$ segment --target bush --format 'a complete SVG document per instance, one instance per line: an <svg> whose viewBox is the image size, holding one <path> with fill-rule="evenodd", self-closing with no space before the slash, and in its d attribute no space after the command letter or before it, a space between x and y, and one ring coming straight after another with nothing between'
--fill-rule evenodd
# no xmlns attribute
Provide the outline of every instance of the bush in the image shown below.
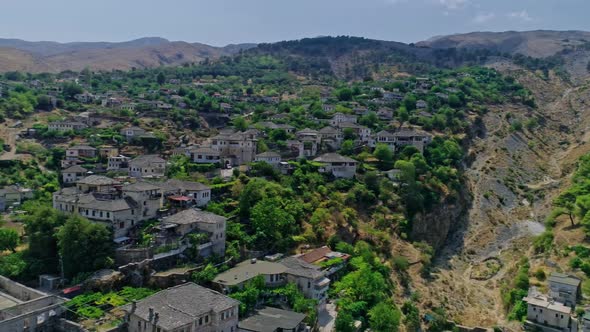
<svg viewBox="0 0 590 332"><path fill-rule="evenodd" d="M409 267L409 263L408 259L402 256L397 256L393 257L393 264L396 270L401 271L406 271Z"/></svg>

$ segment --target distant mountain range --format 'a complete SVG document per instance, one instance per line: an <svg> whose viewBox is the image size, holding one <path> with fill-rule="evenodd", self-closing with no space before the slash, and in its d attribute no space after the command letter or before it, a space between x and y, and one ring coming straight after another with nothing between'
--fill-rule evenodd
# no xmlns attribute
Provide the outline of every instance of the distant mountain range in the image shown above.
<svg viewBox="0 0 590 332"><path fill-rule="evenodd" d="M109 70L113 69L128 70L135 68L141 68L176 65L200 61L206 58L215 58L226 55L232 55L242 50L254 47L257 44L245 44L229 45L225 47L216 47L198 43L190 43L178 41L171 41L156 37L148 37L125 42L84 42L62 43L42 41L38 42L32 42L16 39L0 39L0 72L17 70L32 72L58 72L66 70L78 71L88 67L94 70Z"/></svg>
<svg viewBox="0 0 590 332"><path fill-rule="evenodd" d="M283 42L272 44L241 44L216 47L198 43L190 43L179 41L171 41L156 37L148 37L125 42L77 42L71 43L43 42L32 42L16 39L0 39L0 72L17 70L32 72L58 72L66 70L78 71L87 67L96 70L129 70L133 68L148 68L160 66L170 66L201 61L206 58L214 58L235 54L241 51L255 48L257 52L267 53L284 52L301 52L300 45L296 42ZM580 45L585 46L590 45L590 32L576 31L543 31L477 32L436 37L413 44L369 40L361 45L366 49L377 48L383 51L403 52L421 59L436 57L436 50L453 48L470 50L483 49L512 55L517 54L539 58L543 58L558 54L563 55L573 49L580 50ZM317 40L317 44L328 43L325 45L314 45L318 50L339 56L348 51L326 36L307 40ZM306 42L306 48L314 43Z"/></svg>
<svg viewBox="0 0 590 332"><path fill-rule="evenodd" d="M418 46L439 49L457 48L462 49L486 49L511 54L520 54L537 58L542 58L554 55L566 49L590 42L590 32L580 31L558 31L539 30L535 31L515 32L517 31L498 32L474 32L470 33L445 36L438 36L415 44Z"/></svg>

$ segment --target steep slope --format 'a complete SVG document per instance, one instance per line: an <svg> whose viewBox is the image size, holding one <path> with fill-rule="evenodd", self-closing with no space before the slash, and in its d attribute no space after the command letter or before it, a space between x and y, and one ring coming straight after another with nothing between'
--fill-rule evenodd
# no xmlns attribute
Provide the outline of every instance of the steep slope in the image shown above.
<svg viewBox="0 0 590 332"><path fill-rule="evenodd" d="M490 327L498 325L520 329L520 323L506 320L501 287L512 283L520 257L530 257L533 270L542 265L548 273L560 266L565 268L568 264L549 266L544 258L536 256L532 249L533 238L545 230L543 223L552 208L551 203L553 199L568 182L568 177L574 169L573 165L580 155L590 150L590 112L587 86L568 83L551 73L549 80L514 66L505 66L499 69L505 74L512 76L535 94L538 105L537 109L509 104L491 108L484 117L480 130L482 134L471 145L472 162L467 167L466 175L468 188L471 195L471 205L463 219L457 220L462 226L448 241L435 260L433 278L425 279L420 276L419 266L412 267L416 291L422 295L424 308L444 307L453 320L465 325ZM556 236L558 242L566 243L574 237L579 238L580 231L561 227ZM515 123L523 123L523 129L517 131ZM554 262L561 262L558 257L552 257Z"/></svg>
<svg viewBox="0 0 590 332"><path fill-rule="evenodd" d="M505 53L514 54L519 54L539 58L548 57L556 54L566 49L584 44L590 40L590 32L578 31L552 31L539 30L535 31L515 32L517 31L498 32L477 32L438 37L415 44L421 47L428 47L438 49L456 48L463 49L483 49Z"/></svg>

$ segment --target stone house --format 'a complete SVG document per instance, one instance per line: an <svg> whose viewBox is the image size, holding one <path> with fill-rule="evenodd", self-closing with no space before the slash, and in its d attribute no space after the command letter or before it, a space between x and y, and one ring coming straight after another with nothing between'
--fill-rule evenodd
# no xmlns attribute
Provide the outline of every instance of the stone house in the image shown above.
<svg viewBox="0 0 590 332"><path fill-rule="evenodd" d="M169 288L141 300L121 307L126 313L127 332L135 332L159 331L164 332L238 332L239 302L220 293L193 283L186 283L181 285Z"/></svg>
<svg viewBox="0 0 590 332"><path fill-rule="evenodd" d="M145 130L141 128L136 126L131 126L133 127L124 128L120 130L120 134L126 138L128 142L129 141L133 140L133 139L141 137L141 136L146 134Z"/></svg>
<svg viewBox="0 0 590 332"><path fill-rule="evenodd" d="M221 154L219 150L214 149L210 147L191 147L186 150L186 153L192 162L202 164L210 164L208 163L215 164L221 162Z"/></svg>
<svg viewBox="0 0 590 332"><path fill-rule="evenodd" d="M77 182L75 187L61 189L53 194L53 208L66 213L78 214L92 221L104 223L112 229L115 239L126 236L129 230L142 221L156 218L161 205L162 196L160 188L146 183L139 183L123 186L117 181L103 176L91 175Z"/></svg>
<svg viewBox="0 0 590 332"><path fill-rule="evenodd" d="M86 158L93 158L97 156L97 149L93 147L86 145L75 145L77 146L73 146L66 149L66 153L65 157L69 159L76 159L81 157Z"/></svg>
<svg viewBox="0 0 590 332"><path fill-rule="evenodd" d="M63 132L70 131L76 131L88 128L88 125L84 123L72 121L55 121L57 122L52 122L48 124L48 130L51 131Z"/></svg>
<svg viewBox="0 0 590 332"><path fill-rule="evenodd" d="M555 300L573 308L575 308L577 301L581 296L581 280L577 277L555 272L553 272L548 279L549 287L549 296Z"/></svg>
<svg viewBox="0 0 590 332"><path fill-rule="evenodd" d="M527 303L527 318L524 325L526 329L538 330L546 332L555 332L559 331L566 332L572 332L577 331L577 322L571 319L571 308L545 295L541 294L534 287L529 290L529 294L522 300Z"/></svg>
<svg viewBox="0 0 590 332"><path fill-rule="evenodd" d="M80 166L76 165L68 168L62 171L62 182L65 184L73 184L78 181L81 180L87 176L88 176L88 170Z"/></svg>
<svg viewBox="0 0 590 332"><path fill-rule="evenodd" d="M325 271L322 271L320 267L306 262L296 257L287 257L280 261L280 264L284 265L287 269L285 273L287 277L287 281L296 284L305 297L317 300L321 309L324 306L326 302L330 281L326 276Z"/></svg>
<svg viewBox="0 0 590 332"><path fill-rule="evenodd" d="M20 205L24 200L33 198L34 193L32 189L26 188L21 187L17 185L12 185L0 189L0 211L6 210L10 206Z"/></svg>
<svg viewBox="0 0 590 332"><path fill-rule="evenodd" d="M225 255L226 227L227 218L209 212L194 208L190 208L170 216L163 219L161 227L165 228L167 227L162 225L172 225L169 227L176 236L182 238L188 234L195 231L208 233L209 237L209 242L207 248L199 248L203 251L213 253L222 257Z"/></svg>
<svg viewBox="0 0 590 332"><path fill-rule="evenodd" d="M188 181L184 181L176 179L169 179L163 183L159 184L163 191L164 197L173 196L182 196L190 198L196 206L201 207L206 206L211 199L211 188L208 186L201 183Z"/></svg>
<svg viewBox="0 0 590 332"><path fill-rule="evenodd" d="M250 130L243 132L236 132L232 130L225 130L210 139L212 149L219 152L224 165L238 166L252 162L255 158L257 145L257 130Z"/></svg>
<svg viewBox="0 0 590 332"><path fill-rule="evenodd" d="M110 171L127 171L129 167L129 163L130 159L131 158L121 155L117 156L114 156L108 157L107 166L107 170Z"/></svg>
<svg viewBox="0 0 590 332"><path fill-rule="evenodd" d="M143 177L161 177L165 175L166 167L166 161L158 156L156 155L143 155L133 159L128 162L129 166L128 168L129 176L134 177L142 178Z"/></svg>
<svg viewBox="0 0 590 332"><path fill-rule="evenodd" d="M335 127L339 126L340 123L346 123L344 122L351 123L357 123L358 116L356 115L340 113L335 113L330 121L330 125Z"/></svg>
<svg viewBox="0 0 590 332"><path fill-rule="evenodd" d="M221 291L225 293L230 292L232 288L236 288L241 289L244 285L244 284L258 276L263 276L266 286L271 287L279 287L285 285L287 281L286 272L288 268L284 265L279 263L259 260L255 259L251 259L240 263L234 267L216 276L213 281L214 285Z"/></svg>
<svg viewBox="0 0 590 332"><path fill-rule="evenodd" d="M294 332L305 331L306 328L304 322L303 322L307 315L301 313L270 307L265 307L258 309L250 316L244 319L239 322L239 332Z"/></svg>
<svg viewBox="0 0 590 332"><path fill-rule="evenodd" d="M278 165L282 160L281 161L281 156L278 152L268 151L263 153L257 154L255 158L255 162L265 162L273 166L277 167Z"/></svg>
<svg viewBox="0 0 590 332"><path fill-rule="evenodd" d="M321 163L322 165L319 170L322 173L328 173L332 175L337 178L353 178L356 173L356 169L358 162L351 158L340 155L336 153L329 153L321 155L313 160L315 162Z"/></svg>

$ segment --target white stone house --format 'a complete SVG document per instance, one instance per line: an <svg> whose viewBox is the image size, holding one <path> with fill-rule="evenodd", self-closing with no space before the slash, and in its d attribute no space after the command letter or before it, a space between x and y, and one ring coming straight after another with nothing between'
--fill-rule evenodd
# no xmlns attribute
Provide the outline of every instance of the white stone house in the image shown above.
<svg viewBox="0 0 590 332"><path fill-rule="evenodd" d="M321 155L313 160L315 162L321 163L322 165L319 170L322 173L328 173L332 175L337 178L353 178L356 173L356 169L358 162L351 158L340 155L336 153L329 153Z"/></svg>

